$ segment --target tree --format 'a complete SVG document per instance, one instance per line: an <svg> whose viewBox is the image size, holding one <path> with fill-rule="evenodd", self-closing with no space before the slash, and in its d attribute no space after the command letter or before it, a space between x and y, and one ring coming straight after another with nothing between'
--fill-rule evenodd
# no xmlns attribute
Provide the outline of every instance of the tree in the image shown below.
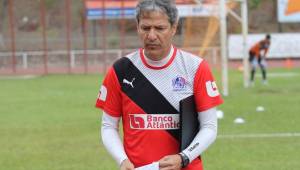
<svg viewBox="0 0 300 170"><path fill-rule="evenodd" d="M4 24L5 15L7 10L6 11L8 4L8 0L3 0L2 3L1 9L0 12L0 34L1 34L3 30Z"/></svg>
<svg viewBox="0 0 300 170"><path fill-rule="evenodd" d="M250 8L254 9L258 7L260 5L261 1L262 0L250 0L249 3Z"/></svg>
<svg viewBox="0 0 300 170"><path fill-rule="evenodd" d="M3 30L4 24L5 14L7 10L6 11L8 4L8 0L3 0L2 3L2 5L0 9L0 46L4 46L3 37Z"/></svg>

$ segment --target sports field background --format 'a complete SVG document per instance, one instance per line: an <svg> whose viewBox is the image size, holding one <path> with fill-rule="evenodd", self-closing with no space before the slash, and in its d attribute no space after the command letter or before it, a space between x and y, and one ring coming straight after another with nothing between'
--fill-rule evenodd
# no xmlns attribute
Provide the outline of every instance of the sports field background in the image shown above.
<svg viewBox="0 0 300 170"><path fill-rule="evenodd" d="M94 104L102 77L98 75L50 75L33 78L0 77L0 169L7 170L114 170L119 168L105 150L99 140L100 136L99 131L101 111L94 108ZM269 86L263 86L260 82L260 77L256 77L256 86L245 90L242 86L242 73L231 70L229 75L230 83L230 96L224 98L225 102L219 109L224 111L224 119L219 121L219 136L216 142L203 155L205 170L296 170L300 168L300 70L296 69L285 70L281 69L271 69L269 73ZM246 124L234 124L233 120L237 117L245 118ZM257 105L265 108L265 112L256 112ZM218 82L220 82L219 72L215 72Z"/></svg>

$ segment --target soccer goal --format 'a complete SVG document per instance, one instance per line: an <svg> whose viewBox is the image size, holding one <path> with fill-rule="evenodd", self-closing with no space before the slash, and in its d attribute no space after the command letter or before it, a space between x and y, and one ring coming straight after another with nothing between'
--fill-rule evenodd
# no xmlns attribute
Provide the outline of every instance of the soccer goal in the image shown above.
<svg viewBox="0 0 300 170"><path fill-rule="evenodd" d="M248 57L246 46L248 30L247 25L247 4L246 0L215 0L207 1L203 0L193 6L189 6L190 9L185 11L197 11L195 12L181 12L181 17L184 17L185 22L183 27L184 31L184 39L182 44L183 48L192 49L200 56L206 59L212 66L214 68L221 72L222 78L222 92L224 96L229 95L228 80L228 60L227 53L228 55L227 40L227 17L231 17L238 21L241 25L242 29L243 41L243 56L244 86L248 87L249 72L247 59ZM240 14L234 11L240 6Z"/></svg>

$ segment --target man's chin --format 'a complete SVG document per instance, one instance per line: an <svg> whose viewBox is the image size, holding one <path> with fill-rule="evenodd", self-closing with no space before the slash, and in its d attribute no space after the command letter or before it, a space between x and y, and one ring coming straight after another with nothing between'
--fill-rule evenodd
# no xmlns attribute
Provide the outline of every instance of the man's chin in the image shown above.
<svg viewBox="0 0 300 170"><path fill-rule="evenodd" d="M145 49L145 55L150 58L155 59L158 57L160 57L161 53L159 50L155 49Z"/></svg>
<svg viewBox="0 0 300 170"><path fill-rule="evenodd" d="M147 53L159 53L160 49L159 48L147 47L145 49L146 54Z"/></svg>

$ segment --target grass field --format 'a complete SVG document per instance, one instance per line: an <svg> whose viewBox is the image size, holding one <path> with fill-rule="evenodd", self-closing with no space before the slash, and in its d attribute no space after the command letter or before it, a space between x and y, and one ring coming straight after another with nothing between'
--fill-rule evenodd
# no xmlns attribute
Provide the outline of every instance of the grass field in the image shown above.
<svg viewBox="0 0 300 170"><path fill-rule="evenodd" d="M0 77L0 169L7 170L114 170L118 167L105 150L99 140L100 111L94 108L95 100L101 80L99 75L50 75L29 79L11 79ZM269 86L261 85L257 76L256 87L246 89L242 88L242 73L235 71L230 71L230 96L224 98L225 102L219 109L224 110L225 118L219 121L219 136L216 142L203 155L205 170L293 170L300 169L300 88L300 69L293 70L270 70ZM237 117L245 118L246 124L234 124L233 120ZM257 105L265 108L265 112L256 112ZM295 133L289 136L285 133Z"/></svg>

